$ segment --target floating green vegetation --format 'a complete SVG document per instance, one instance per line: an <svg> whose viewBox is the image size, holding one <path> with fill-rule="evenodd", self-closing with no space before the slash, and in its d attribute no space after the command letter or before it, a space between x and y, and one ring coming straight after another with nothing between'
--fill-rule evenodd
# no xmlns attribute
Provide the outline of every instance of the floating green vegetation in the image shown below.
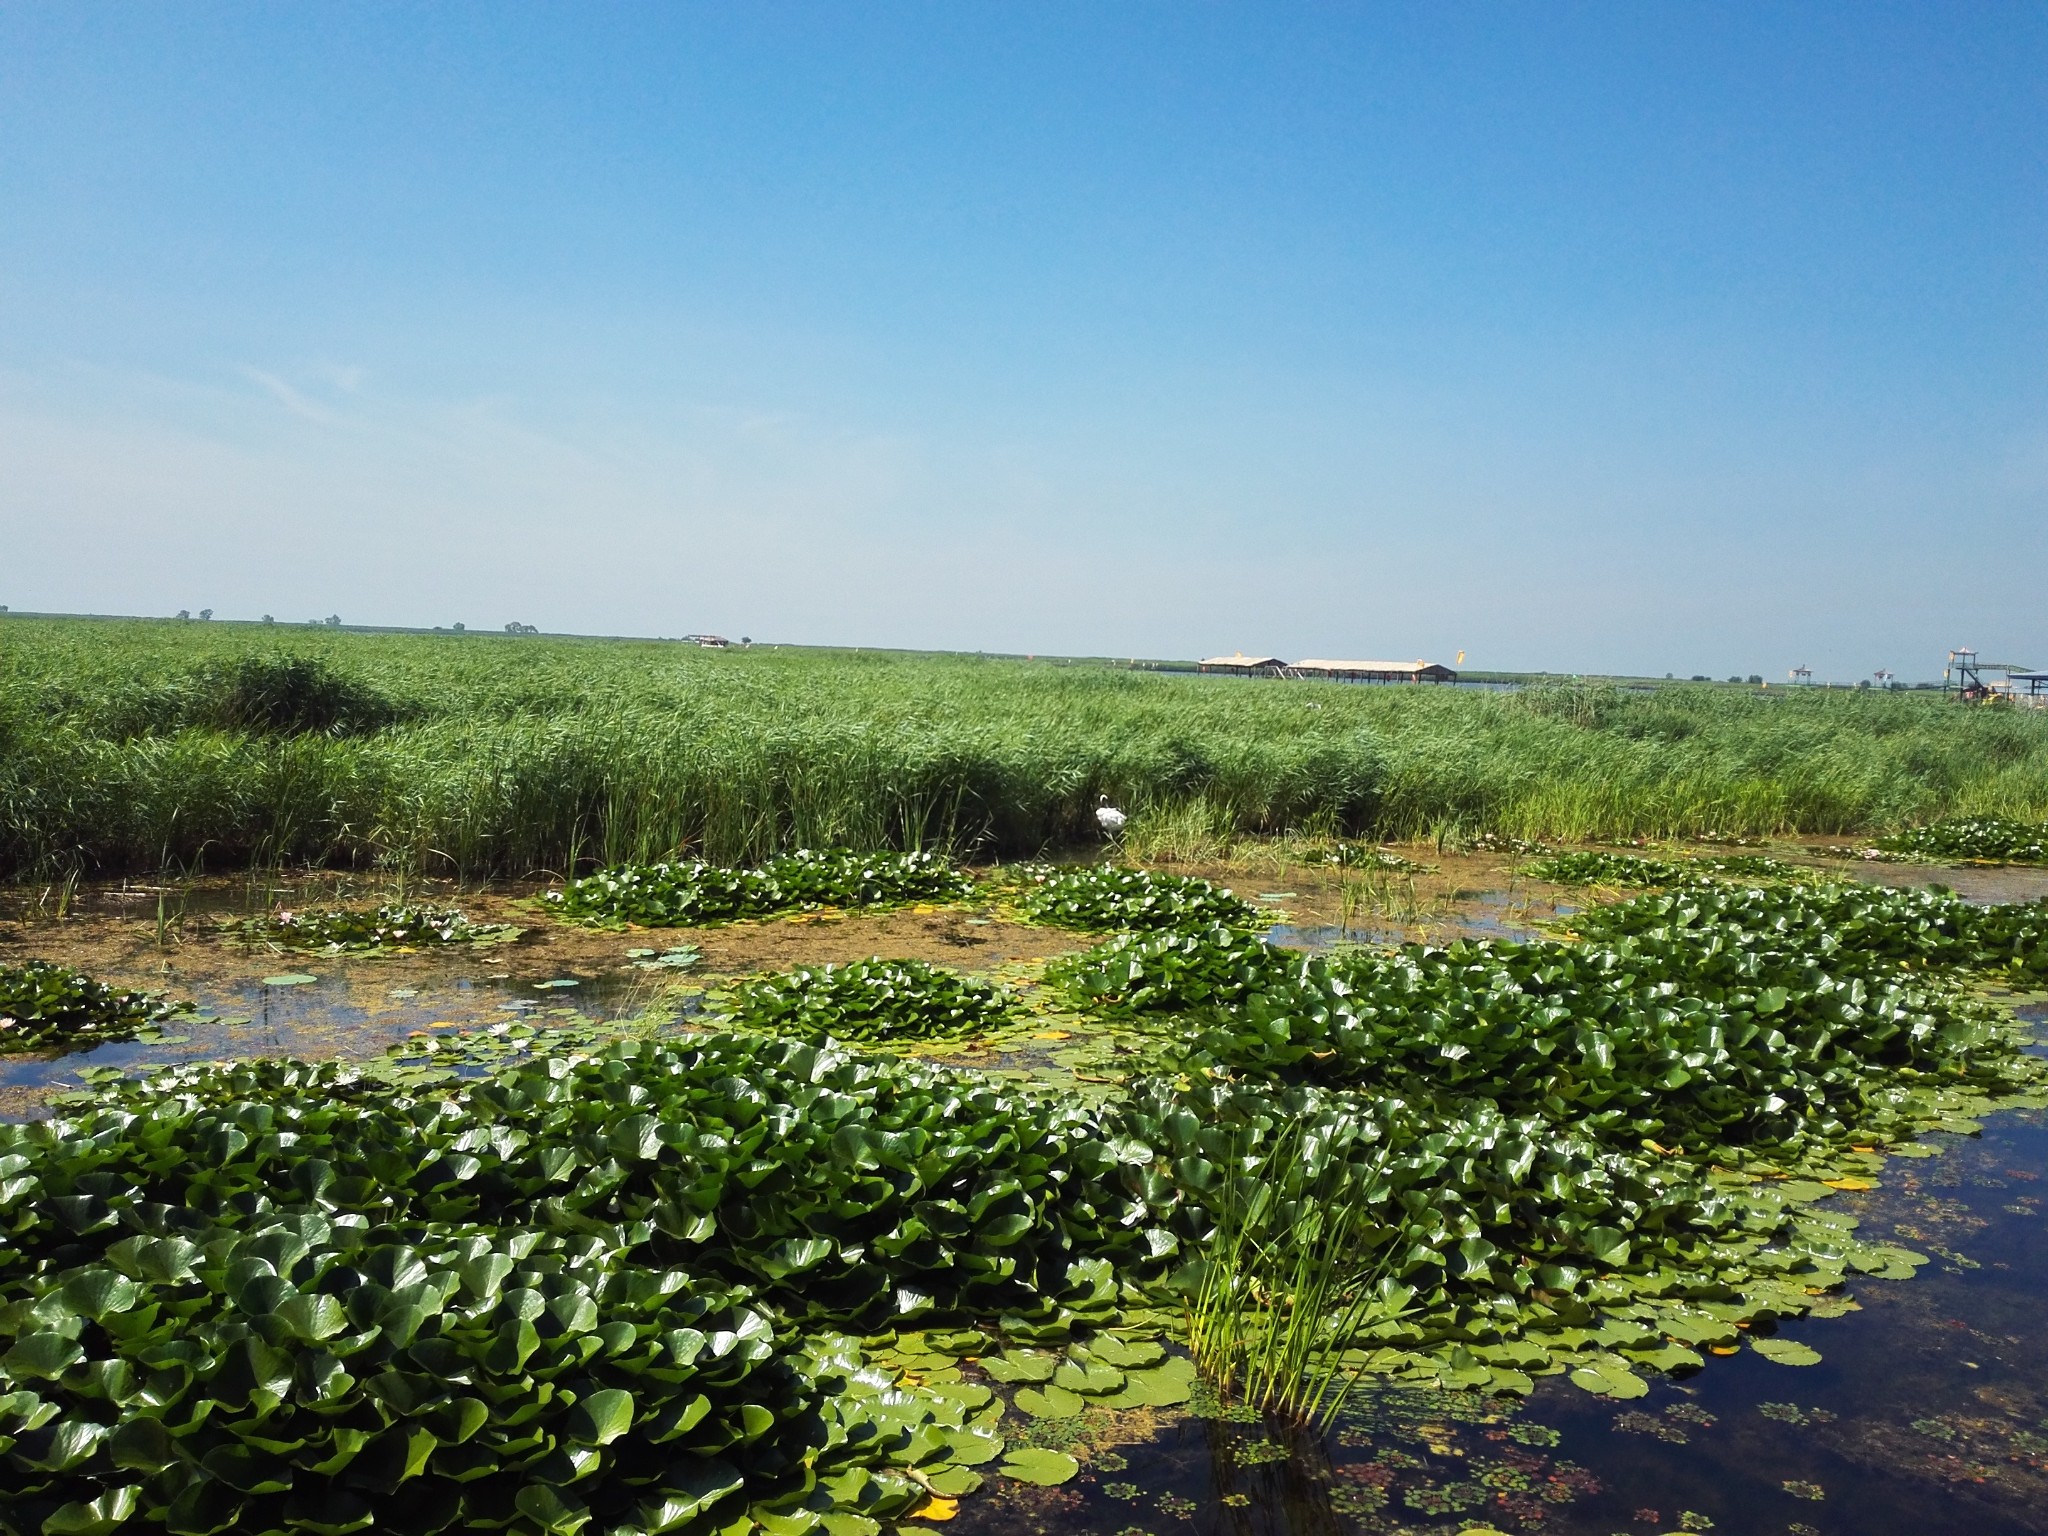
<svg viewBox="0 0 2048 1536"><path fill-rule="evenodd" d="M969 1312L992 1317L1013 1337L1063 1338L1115 1313L1118 1270L1155 1273L1177 1242L1128 1176L1133 1149L1073 1101L998 1090L974 1078L781 1042L727 1036L517 1063L485 1079L427 1078L411 1092L340 1066L279 1063L163 1070L144 1081L103 1081L52 1121L0 1127L8 1244L0 1253L0 1526L20 1533L107 1530L127 1519L177 1532L504 1529L516 1532L772 1530L864 1531L917 1507L939 1476L1001 1455L986 1389L897 1386L833 1329ZM1119 1356L1141 1371L1160 1357L1130 1348Z"/></svg>
<svg viewBox="0 0 2048 1536"><path fill-rule="evenodd" d="M726 868L701 862L619 866L574 880L542 897L550 909L562 916L595 925L690 926L801 909L871 907L915 902L956 900L970 892L973 884L942 857L931 853L859 854L840 849L799 850L752 869Z"/></svg>
<svg viewBox="0 0 2048 1536"><path fill-rule="evenodd" d="M874 958L847 964L797 968L789 972L740 982L730 992L726 1010L735 1023L748 1029L809 1041L885 1042L954 1039L987 1033L1009 1022L1013 1000L1005 988L916 961Z"/></svg>
<svg viewBox="0 0 2048 1536"><path fill-rule="evenodd" d="M1087 931L1144 931L1263 927L1271 918L1235 895L1204 880L1106 864L1063 866L1028 866L1019 872L1023 883L1016 904L1034 921Z"/></svg>
<svg viewBox="0 0 2048 1536"><path fill-rule="evenodd" d="M183 1009L149 994L122 990L63 966L37 959L17 965L0 965L0 1053L73 1049L129 1038Z"/></svg>
<svg viewBox="0 0 2048 1536"><path fill-rule="evenodd" d="M1330 1502L1338 1512L1356 1517L1367 1532L1390 1529L1375 1518L1397 1505L1408 1509L1448 1511L1486 1506L1488 1521L1479 1530L1512 1529L1550 1529L1567 1505L1602 1493L1602 1484L1584 1467L1551 1454L1562 1436L1554 1429L1519 1418L1517 1403L1466 1391L1418 1390L1369 1382L1362 1384L1340 1416L1336 1437L1343 1447L1374 1450L1370 1460L1347 1460L1336 1466ZM1635 1519L1656 1526L1655 1512L1638 1513ZM1415 1446L1415 1454L1388 1442L1398 1440ZM1449 1529L1462 1530L1474 1524L1468 1517Z"/></svg>
<svg viewBox="0 0 2048 1536"><path fill-rule="evenodd" d="M1995 816L1980 816L1945 820L1877 840L1880 851L1934 859L2033 864L2048 863L2048 822L2024 821Z"/></svg>
<svg viewBox="0 0 2048 1536"><path fill-rule="evenodd" d="M245 939L290 948L320 949L335 953L366 953L454 944L491 944L515 941L525 930L513 925L475 923L461 909L420 905L383 905L372 910L332 909L307 911L281 910L236 924L235 931Z"/></svg>
<svg viewBox="0 0 2048 1536"><path fill-rule="evenodd" d="M627 951L628 961L633 968L647 971L666 972L684 971L694 968L702 959L701 950L694 946L680 946L657 952L650 948L634 948Z"/></svg>
<svg viewBox="0 0 2048 1536"><path fill-rule="evenodd" d="M1526 872L1534 878L1562 885L1605 885L1639 887L1683 885L1711 875L1740 880L1780 881L1817 878L1816 871L1763 855L1714 855L1672 860L1597 851L1570 851L1550 855L1527 866Z"/></svg>
<svg viewBox="0 0 2048 1536"><path fill-rule="evenodd" d="M1408 858L1390 849L1367 843L1353 842L1339 842L1312 855L1307 861L1348 869L1361 869L1413 873L1429 873L1434 867Z"/></svg>
<svg viewBox="0 0 2048 1536"><path fill-rule="evenodd" d="M1550 1373L1616 1401L1738 1348L1791 1369L1819 1358L1784 1325L1849 1310L1848 1276L1911 1277L1925 1255L1862 1237L1827 1197L1870 1186L1886 1148L2026 1094L2045 1076L2016 1021L1966 992L1974 974L2028 982L2048 972L2048 906L1973 908L1944 893L1700 882L1578 915L1580 939L1312 957L1275 950L1217 914L1213 887L1169 886L1185 925L1121 934L1052 972L1056 986L1150 1044L1134 1075L1093 1098L754 1033L595 1044L568 1031L417 1048L377 1071L286 1063L165 1069L140 1082L101 1077L47 1121L0 1129L0 1525L52 1536L133 1522L173 1531L495 1528L516 1532L784 1532L855 1536L1000 1474L1049 1485L1076 1476L1092 1423L1119 1409L1201 1404L1232 1424L1267 1407L1314 1422L1357 1377L1514 1396ZM761 980L788 1027L844 987L801 1031L845 1035L859 999L875 1039L953 1027L962 979L873 962L796 982ZM1520 1449L1465 1466L1359 1487L1355 1502L1450 1512L1479 1499L1540 1497ZM1195 1297L1213 1380L1164 1347L1173 1297ZM1577 1487L1563 1462L1543 1469L1544 1489Z"/></svg>
<svg viewBox="0 0 2048 1536"><path fill-rule="evenodd" d="M1947 895L1859 887L1695 888L1580 914L1586 942L1470 942L1321 958L1292 956L1250 945L1113 941L1067 964L1059 976L1081 996L1135 1007L1196 1006L1183 1055L1188 1065L1396 1092L1417 1105L1475 1098L1504 1111L1564 1119L1574 1130L1631 1146L1729 1140L1777 1145L1840 1139L1852 1119L1864 1134L1909 1133L1916 1120L1891 1108L1899 1072L2008 1092L2027 1079L2005 1015L1968 999L1928 968L2003 971L2026 979L2048 974L2048 905L1977 908Z"/></svg>
<svg viewBox="0 0 2048 1536"><path fill-rule="evenodd" d="M1127 1015L1188 1010L1208 1005L1232 1007L1282 974L1295 957L1240 929L1219 926L1203 929L1119 934L1081 955L1060 958L1047 967L1047 982L1065 990L1080 1007L1093 1011Z"/></svg>
<svg viewBox="0 0 2048 1536"><path fill-rule="evenodd" d="M1879 979L1903 968L1989 973L2023 985L2048 977L2048 901L1978 906L1938 887L1905 891L1841 881L1802 888L1758 889L1707 885L1587 910L1570 920L1586 940L1701 954L1702 971L1733 976L1733 960L1716 947L1721 941L1733 942L1755 965L1793 973L1804 959L1821 971ZM1845 999L1862 1009L1868 998Z"/></svg>

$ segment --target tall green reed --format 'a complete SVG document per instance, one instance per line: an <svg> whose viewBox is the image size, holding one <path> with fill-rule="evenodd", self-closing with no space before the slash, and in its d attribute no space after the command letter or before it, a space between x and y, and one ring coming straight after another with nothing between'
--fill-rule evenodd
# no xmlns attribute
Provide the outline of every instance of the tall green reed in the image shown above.
<svg viewBox="0 0 2048 1536"><path fill-rule="evenodd" d="M1369 1327L1401 1315L1413 1292L1389 1279L1394 1230L1377 1222L1365 1187L1319 1132L1297 1123L1285 1128L1255 1156L1239 1146L1209 1204L1215 1227L1200 1261L1188 1308L1188 1340L1195 1366L1224 1406L1243 1405L1281 1423L1320 1429L1335 1419L1359 1376L1357 1342ZM1298 1182L1284 1177L1302 1163L1310 1172Z"/></svg>
<svg viewBox="0 0 2048 1536"><path fill-rule="evenodd" d="M721 861L753 861L798 844L938 848L1006 858L1093 839L1098 794L1133 812L1135 841L1192 860L1241 839L1305 832L1414 838L1441 829L1554 839L1880 831L1955 811L2048 816L2048 718L1963 709L1926 696L1679 688L1517 696L1455 690L1183 677L967 657L774 650L719 654L656 644L475 636L385 636L236 626L0 620L0 874L190 866L202 847L211 867L329 863L476 877L525 875L690 850ZM265 714L260 729L227 729L237 658L288 653L319 662L318 678L351 701L347 730L294 725L326 718L314 710Z"/></svg>

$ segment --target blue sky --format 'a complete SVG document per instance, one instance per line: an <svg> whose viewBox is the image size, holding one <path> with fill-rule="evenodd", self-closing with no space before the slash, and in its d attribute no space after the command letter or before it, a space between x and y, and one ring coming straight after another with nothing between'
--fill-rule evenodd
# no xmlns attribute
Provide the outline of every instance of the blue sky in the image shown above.
<svg viewBox="0 0 2048 1536"><path fill-rule="evenodd" d="M666 634L702 629L802 642L1122 654L1426 655L1512 669L1933 675L1954 643L2048 667L2048 10L2036 5L523 5L7 5L0 24L0 597L15 608L281 617Z"/></svg>

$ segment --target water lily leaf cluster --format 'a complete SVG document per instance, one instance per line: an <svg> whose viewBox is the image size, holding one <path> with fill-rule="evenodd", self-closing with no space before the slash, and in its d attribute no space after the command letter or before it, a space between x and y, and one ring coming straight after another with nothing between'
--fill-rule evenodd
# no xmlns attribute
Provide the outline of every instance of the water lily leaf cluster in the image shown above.
<svg viewBox="0 0 2048 1536"><path fill-rule="evenodd" d="M1944 820L1877 840L1879 850L1927 858L2012 863L2048 863L2048 823L2023 821L1999 816L1977 816Z"/></svg>
<svg viewBox="0 0 2048 1536"><path fill-rule="evenodd" d="M654 1252L724 1282L750 1284L785 1313L839 1326L939 1311L1029 1308L1073 1290L1076 1261L1113 1261L1141 1270L1174 1253L1176 1241L1163 1225L1173 1192L1143 1168L1147 1150L1119 1140L1078 1100L912 1063L751 1036L709 1035L670 1045L624 1042L598 1054L517 1062L484 1079L454 1079L408 1096L338 1065L255 1062L224 1069L192 1065L98 1088L83 1119L0 1128L0 1146L22 1162L10 1175L12 1238L0 1255L0 1284L23 1258L68 1241L67 1212L125 1211L131 1202L218 1214L252 1200L353 1212L380 1223L495 1220L571 1230L638 1222Z"/></svg>
<svg viewBox="0 0 2048 1536"><path fill-rule="evenodd" d="M1136 931L1220 927L1239 929L1266 926L1271 918L1235 895L1204 880L1106 864L1025 867L1019 872L1021 885L1016 902L1025 915L1038 922L1087 931Z"/></svg>
<svg viewBox="0 0 2048 1536"><path fill-rule="evenodd" d="M566 918L604 924L630 923L647 927L686 926L820 907L862 907L957 899L971 892L973 883L939 855L922 852L863 854L841 849L797 850L754 868L731 868L697 861L615 866L572 881L542 896L549 909Z"/></svg>
<svg viewBox="0 0 2048 1536"><path fill-rule="evenodd" d="M712 1531L747 1512L768 1530L812 1530L826 1514L878 1521L908 1511L949 1463L993 1459L1001 1442L963 1440L965 1404L899 1392L843 1349L836 1365L814 1358L831 1329L952 1313L996 1317L1013 1336L1053 1338L1114 1313L1118 1273L1158 1273L1175 1254L1172 1184L1076 1099L1002 1090L975 1076L760 1038L713 1035L686 1046L622 1045L597 1055L520 1063L483 1080L447 1078L407 1094L332 1063L183 1067L98 1087L74 1115L0 1129L0 1414L0 1526L23 1531L109 1529L130 1515L178 1533L265 1529Z"/></svg>
<svg viewBox="0 0 2048 1536"><path fill-rule="evenodd" d="M1827 1297L1846 1274L1910 1275L1923 1256L1854 1239L1853 1223L1812 1205L1839 1187L1865 1187L1873 1153L1850 1153L1848 1143L1891 1144L1934 1124L1967 1130L1966 1106L2036 1086L2041 1074L2010 1017L1970 997L1954 979L1972 972L2038 974L2048 907L1974 908L1945 893L1799 885L1754 889L1701 882L1577 916L1581 942L1471 943L1314 957L1273 950L1243 935L1123 934L1068 964L1058 978L1087 1005L1171 1012L1165 1051L1186 1073L1131 1085L1127 1129L1166 1159L1192 1222L1235 1180L1271 1187L1275 1230L1304 1218L1307 1201L1349 1200L1375 1213L1376 1274L1406 1289L1402 1315L1368 1331L1349 1356L1359 1368L1494 1390L1526 1390L1529 1375L1568 1368L1586 1389L1632 1396L1635 1371L1697 1367L1702 1347L1732 1347L1736 1328L1848 1305ZM1333 1196L1312 1191L1325 1158L1341 1158L1351 1182ZM1312 1155L1276 1154L1280 1132L1306 1129ZM1208 1233L1182 1227L1190 1251L1203 1252Z"/></svg>
<svg viewBox="0 0 2048 1536"><path fill-rule="evenodd" d="M1058 958L1046 968L1046 981L1068 993L1079 1006L1094 1012L1128 1014L1189 1010L1207 1005L1230 1007L1287 972L1294 962L1290 956L1247 931L1219 925L1190 927L1119 934L1080 955Z"/></svg>
<svg viewBox="0 0 2048 1536"><path fill-rule="evenodd" d="M1676 860L1591 850L1559 852L1526 865L1526 872L1534 878L1562 885L1605 885L1638 887L1683 885L1712 875L1741 880L1789 880L1821 878L1818 871L1767 856L1746 854L1708 855Z"/></svg>
<svg viewBox="0 0 2048 1536"><path fill-rule="evenodd" d="M31 959L18 965L0 965L0 1053L75 1048L128 1038L183 1009L150 994L120 989L65 966Z"/></svg>
<svg viewBox="0 0 2048 1536"><path fill-rule="evenodd" d="M15 1481L5 1520L18 1530L108 1529L119 1512L176 1532L501 1529L571 1531L594 1518L602 1529L684 1530L711 1509L744 1510L745 1492L794 1491L846 1421L741 1292L620 1260L630 1233L575 1234L432 1222L400 1233L351 1215L307 1210L257 1215L236 1229L171 1220L107 1241L95 1260L48 1272L0 1313L8 1469Z"/></svg>
<svg viewBox="0 0 2048 1536"><path fill-rule="evenodd" d="M1820 1183L1714 1171L1693 1160L1620 1150L1538 1115L1512 1116L1475 1099L1454 1113L1374 1093L1205 1078L1186 1085L1155 1078L1134 1089L1124 1127L1158 1152L1186 1200L1174 1217L1196 1262L1179 1277L1192 1290L1213 1258L1208 1223L1235 1183L1269 1191L1259 1219L1269 1235L1306 1223L1314 1211L1348 1207L1367 1215L1352 1266L1373 1278L1368 1327L1349 1342L1348 1365L1397 1378L1526 1393L1534 1376L1584 1368L1607 1373L1698 1368L1705 1347L1735 1343L1738 1326L1807 1315L1851 1269L1876 1273L1919 1256L1856 1241L1852 1221L1813 1207L1830 1190Z"/></svg>
<svg viewBox="0 0 2048 1536"><path fill-rule="evenodd" d="M1617 1145L1839 1140L1850 1124L1877 1129L1902 1072L2012 1092L2020 1072L2004 1016L1967 998L1928 966L2038 970L2048 959L2048 907L1977 908L1940 894L1829 887L1745 890L1708 886L1581 914L1582 943L1477 941L1309 958L1240 945L1205 955L1199 946L1113 940L1062 971L1078 995L1136 1006L1197 1006L1181 1055L1186 1066L1392 1092L1411 1102L1448 1106L1470 1099L1568 1124Z"/></svg>
<svg viewBox="0 0 2048 1536"><path fill-rule="evenodd" d="M1714 951L1723 940L1793 955L1805 953L1835 972L1861 971L1873 975L1900 968L1993 974L2024 985L2048 977L2048 901L1976 906L1939 887L1903 890L1846 882L1831 882L1800 889L1754 888L1708 883L1585 911L1571 920L1585 940L1603 942L1635 937L1680 951Z"/></svg>
<svg viewBox="0 0 2048 1536"><path fill-rule="evenodd" d="M477 923L459 908L402 904L380 906L374 909L281 910L236 924L237 931L246 938L290 948L318 949L336 953L423 947L462 943L502 943L517 939L524 930L514 925Z"/></svg>
<svg viewBox="0 0 2048 1536"><path fill-rule="evenodd" d="M739 983L730 990L725 1012L741 1027L804 1040L836 1039L854 1042L955 1039L987 1032L1008 1023L1014 1001L1006 988L916 961L873 958L848 964L805 967Z"/></svg>

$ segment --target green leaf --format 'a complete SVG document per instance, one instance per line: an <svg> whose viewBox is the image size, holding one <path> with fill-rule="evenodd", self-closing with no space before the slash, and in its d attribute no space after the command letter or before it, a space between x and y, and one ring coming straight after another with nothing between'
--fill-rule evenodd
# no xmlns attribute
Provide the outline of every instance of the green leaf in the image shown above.
<svg viewBox="0 0 2048 1536"><path fill-rule="evenodd" d="M607 1445L628 1430L635 1419L632 1395L619 1389L607 1389L592 1393L580 1400L570 1412L563 1433L574 1443L590 1445Z"/></svg>
<svg viewBox="0 0 2048 1536"><path fill-rule="evenodd" d="M55 1378L70 1366L84 1358L84 1351L75 1341L55 1332L43 1331L21 1336L0 1360L0 1368L16 1380L27 1378Z"/></svg>
<svg viewBox="0 0 2048 1536"><path fill-rule="evenodd" d="M1823 1357L1809 1346L1787 1339L1770 1337L1752 1339L1749 1344L1752 1350L1765 1358L1784 1365L1805 1366L1819 1363Z"/></svg>
<svg viewBox="0 0 2048 1536"><path fill-rule="evenodd" d="M102 1494L88 1503L74 1502L63 1505L45 1518L41 1528L44 1536L103 1536L125 1523L135 1514L140 1502L140 1490L133 1486L123 1486Z"/></svg>
<svg viewBox="0 0 2048 1536"><path fill-rule="evenodd" d="M550 1486L529 1484L519 1490L514 1499L517 1509L550 1536L573 1536L592 1518L588 1507L574 1495Z"/></svg>
<svg viewBox="0 0 2048 1536"><path fill-rule="evenodd" d="M1123 1372L1104 1365L1081 1365L1069 1360L1059 1366L1053 1376L1054 1384L1071 1392L1087 1395L1101 1395L1117 1391L1124 1385L1125 1377Z"/></svg>
<svg viewBox="0 0 2048 1536"><path fill-rule="evenodd" d="M1059 1363L1058 1358L1049 1354L1015 1351L983 1358L978 1364L992 1379L1005 1384L1047 1382L1051 1380Z"/></svg>
<svg viewBox="0 0 2048 1536"><path fill-rule="evenodd" d="M1014 1480L1038 1486L1056 1486L1072 1479L1079 1472L1079 1463L1074 1457L1063 1452L1034 1447L1013 1450L1003 1460L999 1469L1004 1475Z"/></svg>
<svg viewBox="0 0 2048 1536"><path fill-rule="evenodd" d="M1064 1419L1079 1416L1085 1402L1080 1396L1055 1385L1049 1385L1042 1389L1027 1387L1019 1389L1013 1400L1018 1409L1034 1418L1047 1419Z"/></svg>
<svg viewBox="0 0 2048 1536"><path fill-rule="evenodd" d="M347 1318L339 1301L334 1296L297 1294L280 1301L272 1314L299 1339L310 1342L320 1341L342 1331L347 1325Z"/></svg>
<svg viewBox="0 0 2048 1536"><path fill-rule="evenodd" d="M949 1462L959 1466L980 1466L996 1459L1004 1450L1005 1441L991 1430L971 1427L942 1431L942 1438L947 1448Z"/></svg>
<svg viewBox="0 0 2048 1536"><path fill-rule="evenodd" d="M98 1320L126 1311L135 1304L141 1292L133 1281L111 1269L94 1268L68 1278L60 1292L64 1305L77 1315Z"/></svg>

